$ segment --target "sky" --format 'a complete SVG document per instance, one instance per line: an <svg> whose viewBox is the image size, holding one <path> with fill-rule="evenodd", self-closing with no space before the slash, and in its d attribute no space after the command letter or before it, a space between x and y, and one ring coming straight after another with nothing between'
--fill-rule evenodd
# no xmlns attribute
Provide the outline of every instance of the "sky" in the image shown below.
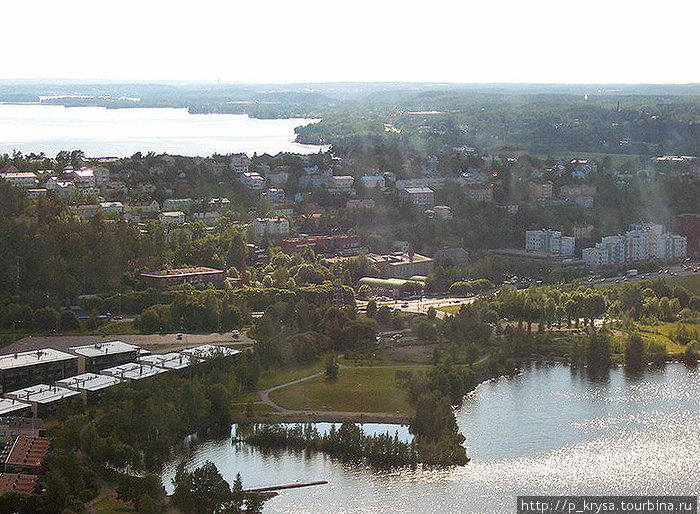
<svg viewBox="0 0 700 514"><path fill-rule="evenodd" d="M211 1L186 2L153 0L107 2L76 0L47 1L25 0L18 2L4 2L0 10L4 19L0 79L55 78L124 80L174 80L275 83L357 81L576 83L677 83L700 82L700 68L697 62L699 1L594 0L580 3L569 0L398 1L386 0Z"/></svg>

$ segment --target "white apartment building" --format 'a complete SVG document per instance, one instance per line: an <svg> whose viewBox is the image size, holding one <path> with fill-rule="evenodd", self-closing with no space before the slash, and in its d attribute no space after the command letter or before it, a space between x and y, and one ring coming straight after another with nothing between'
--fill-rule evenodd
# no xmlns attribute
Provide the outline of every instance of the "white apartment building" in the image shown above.
<svg viewBox="0 0 700 514"><path fill-rule="evenodd" d="M247 187L252 190L260 190L264 189L265 185L265 179L259 173L255 172L244 172L240 174L240 179L243 184Z"/></svg>
<svg viewBox="0 0 700 514"><path fill-rule="evenodd" d="M570 256L574 255L575 249L575 238L570 236L562 236L561 231L547 230L532 230L526 231L525 250L533 252L541 252L559 255Z"/></svg>
<svg viewBox="0 0 700 514"><path fill-rule="evenodd" d="M594 266L612 265L656 259L664 261L686 258L687 252L687 238L679 235L667 233L662 225L656 224L633 224L624 235L610 236L603 237L593 248L583 249L582 258L587 265Z"/></svg>
<svg viewBox="0 0 700 514"><path fill-rule="evenodd" d="M38 182L36 173L30 172L8 172L0 174L0 178L4 179L6 181L11 185L15 187L26 188L35 188Z"/></svg>
<svg viewBox="0 0 700 514"><path fill-rule="evenodd" d="M289 222L286 218L280 217L274 218L258 218L254 220L253 225L256 235L257 236L267 235L276 236L285 236L289 234Z"/></svg>

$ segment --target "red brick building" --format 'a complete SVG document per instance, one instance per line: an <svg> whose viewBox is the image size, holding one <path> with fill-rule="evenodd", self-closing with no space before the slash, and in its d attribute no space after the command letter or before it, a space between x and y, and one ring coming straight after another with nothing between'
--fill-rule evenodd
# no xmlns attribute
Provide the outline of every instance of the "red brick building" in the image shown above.
<svg viewBox="0 0 700 514"><path fill-rule="evenodd" d="M678 215L675 217L673 226L674 232L687 238L687 251L688 255L700 255L700 213L686 213Z"/></svg>

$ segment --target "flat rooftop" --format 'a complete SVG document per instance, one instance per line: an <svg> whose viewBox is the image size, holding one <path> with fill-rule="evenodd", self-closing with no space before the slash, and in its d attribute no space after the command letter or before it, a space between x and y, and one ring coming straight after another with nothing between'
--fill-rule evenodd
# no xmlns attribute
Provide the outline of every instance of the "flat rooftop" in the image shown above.
<svg viewBox="0 0 700 514"><path fill-rule="evenodd" d="M142 273L141 276L148 277L154 277L159 278L198 275L203 274L224 273L223 270L205 267L190 267L186 268L182 268Z"/></svg>
<svg viewBox="0 0 700 514"><path fill-rule="evenodd" d="M55 362L65 360L77 359L76 356L63 352L49 348L44 349L4 355L0 355L0 370L4 370L27 366L31 366L42 363Z"/></svg>
<svg viewBox="0 0 700 514"><path fill-rule="evenodd" d="M37 486L38 480L38 476L34 475L10 473L0 473L0 495L1 495L7 492L14 491L26 494L30 494L34 492Z"/></svg>
<svg viewBox="0 0 700 514"><path fill-rule="evenodd" d="M159 354L152 354L140 358L141 363L149 364L155 366L168 370L176 370L183 369L190 366L192 360L191 356L185 354L172 352L173 353Z"/></svg>
<svg viewBox="0 0 700 514"><path fill-rule="evenodd" d="M19 435L15 441L5 461L6 465L40 467L49 451L51 444L51 439L40 437L27 436Z"/></svg>
<svg viewBox="0 0 700 514"><path fill-rule="evenodd" d="M24 403L15 399L2 398L4 399L0 399L0 416L2 416L16 412L30 407L30 404Z"/></svg>
<svg viewBox="0 0 700 514"><path fill-rule="evenodd" d="M241 353L239 350L235 350L224 346L206 344L196 347L182 350L180 353L184 355L190 356L201 360L205 360L220 356L228 357L237 355Z"/></svg>
<svg viewBox="0 0 700 514"><path fill-rule="evenodd" d="M5 396L10 399L14 398L25 402L41 404L49 404L67 398L73 397L79 395L80 393L60 386L41 384L6 393Z"/></svg>
<svg viewBox="0 0 700 514"><path fill-rule="evenodd" d="M73 347L69 348L69 351L78 355L91 358L100 356L134 352L140 350L140 347L116 340L118 341L94 343L96 344Z"/></svg>
<svg viewBox="0 0 700 514"><path fill-rule="evenodd" d="M129 363L120 365L100 371L103 374L113 376L125 380L138 380L151 377L167 371L167 370L149 364Z"/></svg>
<svg viewBox="0 0 700 514"><path fill-rule="evenodd" d="M86 373L68 378L56 382L56 385L64 387L72 390L94 392L102 390L116 385L122 382L119 378L107 375L100 375L93 373Z"/></svg>

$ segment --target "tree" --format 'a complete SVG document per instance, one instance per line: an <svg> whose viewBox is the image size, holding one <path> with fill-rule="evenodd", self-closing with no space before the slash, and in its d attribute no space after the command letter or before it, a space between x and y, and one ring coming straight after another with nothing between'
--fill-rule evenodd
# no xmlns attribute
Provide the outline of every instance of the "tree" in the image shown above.
<svg viewBox="0 0 700 514"><path fill-rule="evenodd" d="M53 331L57 330L59 321L59 313L54 309L50 307L45 307L34 312L34 318L36 327L42 330Z"/></svg>
<svg viewBox="0 0 700 514"><path fill-rule="evenodd" d="M224 512L224 507L231 499L231 489L214 464L210 461L206 461L203 465L190 472L181 465L177 471L173 482L175 489L171 499L172 503L184 512L196 514L208 514Z"/></svg>
<svg viewBox="0 0 700 514"><path fill-rule="evenodd" d="M66 331L77 330L80 328L80 323L74 312L66 310L61 313L60 318L60 327L62 331Z"/></svg>
<svg viewBox="0 0 700 514"><path fill-rule="evenodd" d="M328 379L332 380L336 380L338 376L339 366L336 354L329 354L326 359L325 375Z"/></svg>
<svg viewBox="0 0 700 514"><path fill-rule="evenodd" d="M587 350L587 362L589 367L595 371L607 370L611 364L610 343L608 334L599 331L590 335Z"/></svg>
<svg viewBox="0 0 700 514"><path fill-rule="evenodd" d="M372 300L368 302L366 309L366 313L368 317L372 317L373 319L376 315L377 311L377 304L375 300Z"/></svg>
<svg viewBox="0 0 700 514"><path fill-rule="evenodd" d="M638 370L642 368L645 362L644 347L644 342L642 338L639 334L634 333L629 336L625 349L625 359L627 367L633 370Z"/></svg>

